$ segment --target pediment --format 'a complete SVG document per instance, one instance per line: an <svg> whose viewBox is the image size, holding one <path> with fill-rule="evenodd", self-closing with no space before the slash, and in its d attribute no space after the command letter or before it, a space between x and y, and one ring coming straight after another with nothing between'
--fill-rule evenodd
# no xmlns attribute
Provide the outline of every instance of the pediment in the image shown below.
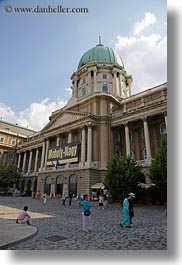
<svg viewBox="0 0 182 265"><path fill-rule="evenodd" d="M43 130L51 130L68 124L71 123L75 122L87 116L87 114L86 113L82 113L70 111L64 111L60 113L59 113L45 126Z"/></svg>

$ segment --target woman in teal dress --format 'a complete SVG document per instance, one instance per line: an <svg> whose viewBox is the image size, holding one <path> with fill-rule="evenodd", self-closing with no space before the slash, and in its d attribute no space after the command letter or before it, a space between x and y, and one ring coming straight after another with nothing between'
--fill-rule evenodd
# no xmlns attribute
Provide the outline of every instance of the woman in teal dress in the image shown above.
<svg viewBox="0 0 182 265"><path fill-rule="evenodd" d="M131 227L130 223L129 208L129 204L128 200L129 196L128 194L127 197L124 199L123 204L123 208L124 218L120 223L120 225L123 229L124 225L126 227Z"/></svg>

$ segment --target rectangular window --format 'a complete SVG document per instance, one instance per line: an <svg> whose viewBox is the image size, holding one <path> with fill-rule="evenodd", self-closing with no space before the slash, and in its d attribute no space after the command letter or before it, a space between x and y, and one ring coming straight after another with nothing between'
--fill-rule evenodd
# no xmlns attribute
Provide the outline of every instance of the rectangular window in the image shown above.
<svg viewBox="0 0 182 265"><path fill-rule="evenodd" d="M8 154L8 158L9 160L13 160L14 158L14 154Z"/></svg>
<svg viewBox="0 0 182 265"><path fill-rule="evenodd" d="M16 140L12 140L11 143L12 146L15 146L16 144Z"/></svg>
<svg viewBox="0 0 182 265"><path fill-rule="evenodd" d="M103 79L107 79L107 75L105 74L103 74Z"/></svg>
<svg viewBox="0 0 182 265"><path fill-rule="evenodd" d="M4 143L4 138L2 137L0 137L0 143Z"/></svg>

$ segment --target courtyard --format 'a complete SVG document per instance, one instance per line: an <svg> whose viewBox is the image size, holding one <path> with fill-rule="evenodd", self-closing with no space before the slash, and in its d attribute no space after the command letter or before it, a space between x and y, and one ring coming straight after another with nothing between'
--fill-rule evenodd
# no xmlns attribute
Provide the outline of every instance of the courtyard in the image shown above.
<svg viewBox="0 0 182 265"><path fill-rule="evenodd" d="M6 197L2 196L0 199L1 212L0 210L0 221L4 218L15 220L18 212L26 205L29 207L29 211L33 219L33 224L37 227L38 231L32 238L16 244L7 248L10 250L167 250L167 229L166 206L154 205L144 205L134 204L135 215L133 221L133 227L122 230L119 224L123 217L122 209L122 205L117 203L108 204L106 209L99 210L97 201L92 202L92 211L91 215L92 221L92 231L88 233L84 233L82 230L82 219L81 208L78 208L77 200L73 200L71 206L68 205L68 201L66 201L66 206L62 206L62 199L48 198L46 204L43 204L43 200L39 201L30 197Z"/></svg>

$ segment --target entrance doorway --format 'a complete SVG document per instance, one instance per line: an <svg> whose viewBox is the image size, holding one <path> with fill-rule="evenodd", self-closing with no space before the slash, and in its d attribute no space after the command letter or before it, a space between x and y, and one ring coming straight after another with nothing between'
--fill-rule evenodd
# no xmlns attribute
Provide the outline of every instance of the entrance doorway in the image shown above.
<svg viewBox="0 0 182 265"><path fill-rule="evenodd" d="M69 179L69 193L75 194L74 195L76 198L77 194L77 176L75 175L71 175Z"/></svg>
<svg viewBox="0 0 182 265"><path fill-rule="evenodd" d="M63 191L63 183L64 177L60 175L60 176L57 177L56 182L56 193L57 193L61 195L62 195Z"/></svg>
<svg viewBox="0 0 182 265"><path fill-rule="evenodd" d="M46 195L50 195L51 189L51 177L49 176L47 176L45 180L45 187L44 192L48 194Z"/></svg>

